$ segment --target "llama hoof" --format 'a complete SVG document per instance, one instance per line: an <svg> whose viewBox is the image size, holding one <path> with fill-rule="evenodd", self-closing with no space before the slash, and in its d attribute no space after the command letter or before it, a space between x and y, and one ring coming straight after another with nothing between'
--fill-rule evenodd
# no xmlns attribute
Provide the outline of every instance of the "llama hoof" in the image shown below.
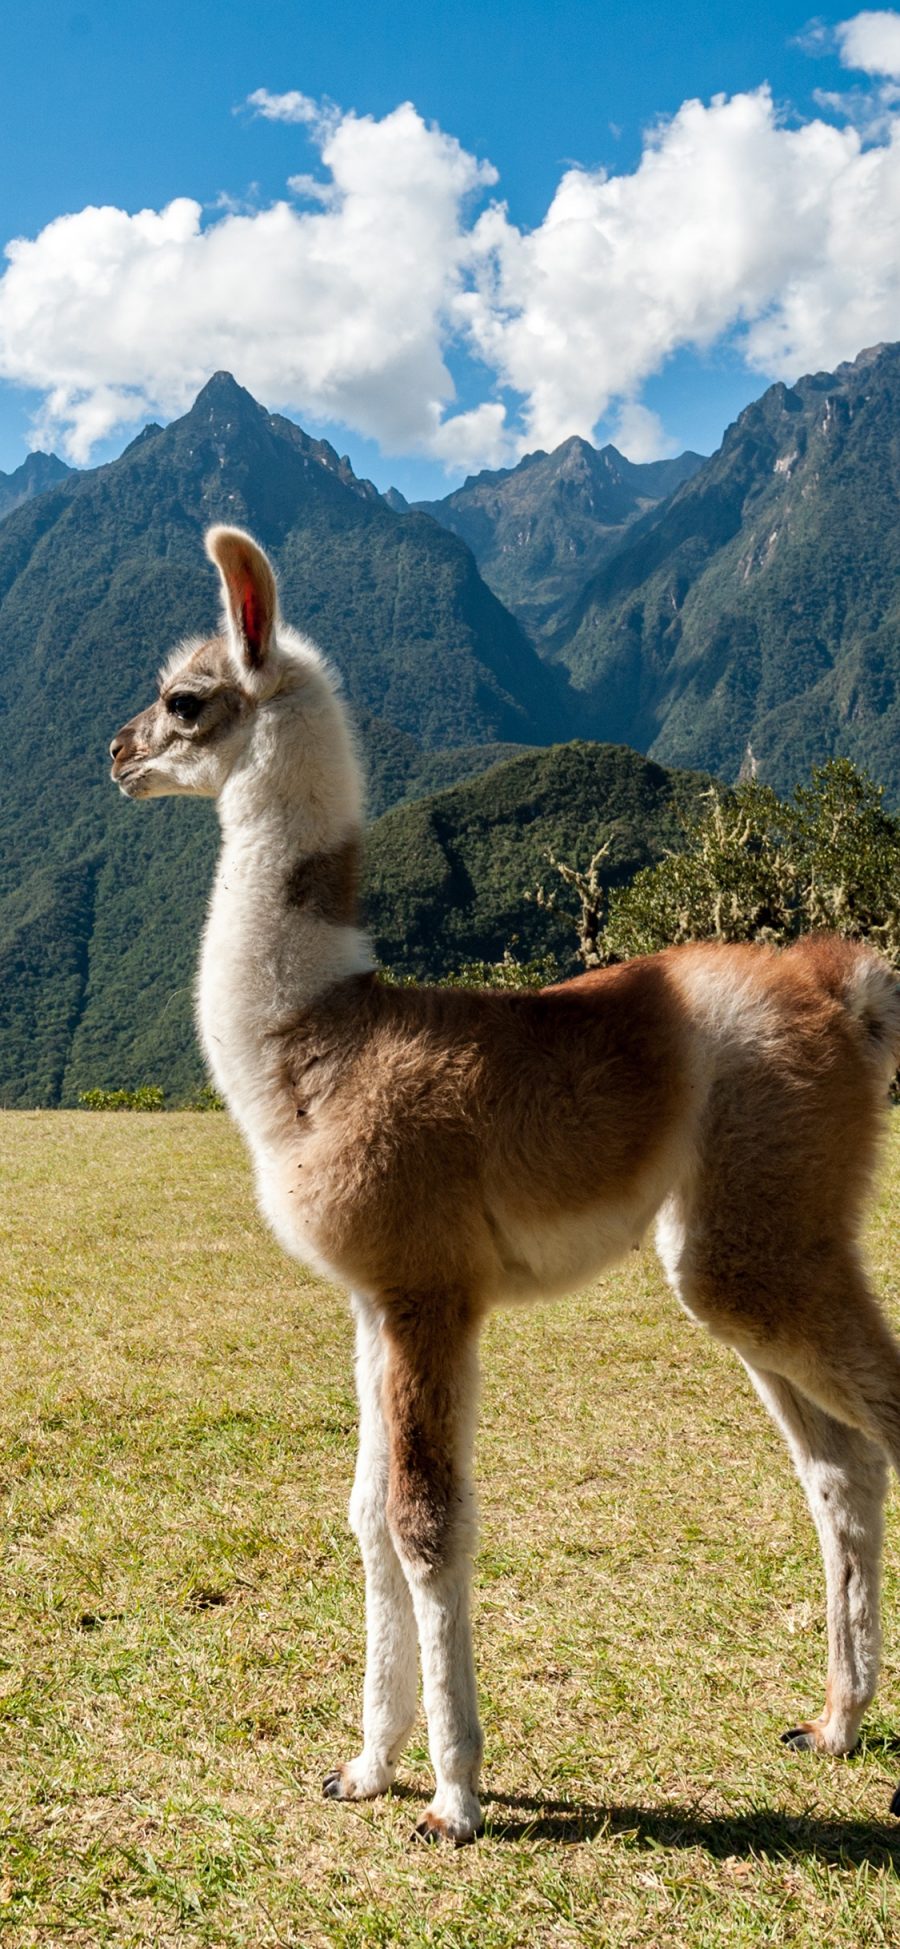
<svg viewBox="0 0 900 1949"><path fill-rule="evenodd" d="M415 1827L411 1837L412 1841L430 1844L441 1842L457 1847L469 1844L484 1833L483 1818L476 1824L458 1823L452 1822L429 1809Z"/></svg>
<svg viewBox="0 0 900 1949"><path fill-rule="evenodd" d="M817 1743L814 1733L810 1728L799 1727L783 1732L780 1736L780 1742L796 1752L817 1750Z"/></svg>
<svg viewBox="0 0 900 1949"><path fill-rule="evenodd" d="M392 1784L395 1770L377 1759L368 1759L363 1752L356 1760L336 1765L326 1775L322 1784L322 1790L325 1797L338 1800L355 1801L372 1799L387 1791Z"/></svg>
<svg viewBox="0 0 900 1949"><path fill-rule="evenodd" d="M898 1787L891 1799L889 1811L894 1816L900 1818L900 1787Z"/></svg>
<svg viewBox="0 0 900 1949"><path fill-rule="evenodd" d="M450 1839L445 1823L437 1816L427 1813L417 1824L413 1831L411 1838L415 1841L421 1841L431 1844Z"/></svg>

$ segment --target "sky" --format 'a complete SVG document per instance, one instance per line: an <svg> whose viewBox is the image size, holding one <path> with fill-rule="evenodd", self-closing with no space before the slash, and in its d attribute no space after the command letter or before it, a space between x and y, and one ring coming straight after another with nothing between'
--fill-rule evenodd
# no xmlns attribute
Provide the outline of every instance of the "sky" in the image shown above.
<svg viewBox="0 0 900 1949"><path fill-rule="evenodd" d="M573 433L614 442L634 460L718 446L727 423L770 382L833 366L879 340L900 338L900 13L883 10L808 16L779 0L711 6L690 0L649 0L638 12L592 0L279 0L74 0L32 0L5 15L0 165L0 469L9 472L37 445L83 467L110 459L149 421L181 414L213 370L227 368L262 401L348 452L358 472L415 497L438 496L481 467L506 466Z"/></svg>

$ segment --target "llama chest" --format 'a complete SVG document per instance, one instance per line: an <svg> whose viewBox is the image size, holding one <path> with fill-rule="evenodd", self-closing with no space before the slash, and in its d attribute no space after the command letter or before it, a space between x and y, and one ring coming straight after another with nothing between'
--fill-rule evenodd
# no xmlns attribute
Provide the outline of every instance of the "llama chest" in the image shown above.
<svg viewBox="0 0 900 1949"><path fill-rule="evenodd" d="M293 1258L321 1276L346 1284L351 1283L350 1272L343 1266L330 1208L320 1186L317 1197L314 1172L304 1181L302 1161L295 1155L275 1155L262 1153L254 1156L257 1197L260 1211L283 1249Z"/></svg>

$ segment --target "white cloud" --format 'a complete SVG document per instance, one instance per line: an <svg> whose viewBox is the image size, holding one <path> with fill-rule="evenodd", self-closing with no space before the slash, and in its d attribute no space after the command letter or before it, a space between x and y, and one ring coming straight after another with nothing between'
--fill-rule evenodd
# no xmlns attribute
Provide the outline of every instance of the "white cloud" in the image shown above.
<svg viewBox="0 0 900 1949"><path fill-rule="evenodd" d="M286 200L254 214L226 213L205 224L199 203L179 198L160 212L91 208L54 220L32 240L19 239L7 247L8 267L0 282L0 375L46 394L38 437L60 442L73 460L86 461L95 442L124 422L182 411L211 371L225 366L270 406L292 406L374 436L390 451L430 450L469 433L441 420L455 393L444 359L445 314L457 287L465 236L461 211L469 193L492 182L495 174L405 104L380 121L348 114L316 133L329 183L325 209L300 210ZM490 411L478 423L492 439Z"/></svg>
<svg viewBox="0 0 900 1949"><path fill-rule="evenodd" d="M815 16L806 22L802 29L791 38L791 44L812 58L817 58L832 51L834 39L834 32L820 16Z"/></svg>
<svg viewBox="0 0 900 1949"><path fill-rule="evenodd" d="M467 472L502 466L515 456L505 408L500 402L484 402L475 408L442 418L436 416L429 450L450 469L461 469Z"/></svg>
<svg viewBox="0 0 900 1949"><path fill-rule="evenodd" d="M483 205L496 173L406 104L379 120L258 89L249 104L265 117L297 122L319 150L321 174L292 177L295 196L263 209L206 212L190 197L132 215L115 208L83 209L9 245L0 288L0 376L40 392L45 402L38 435L80 461L114 428L181 411L214 368L227 367L266 404L341 424L377 440L386 453L427 453L458 469L500 464L619 415L616 438L636 458L671 450L664 431L640 401L641 386L681 347L707 348L726 339L766 378L831 366L879 339L900 337L900 115L887 80L870 89L881 120L876 138L818 117L790 125L765 89L685 104L648 134L638 167L626 175L567 167L541 224L523 231L498 201ZM860 14L837 29L843 60L893 75L900 14ZM447 358L451 347L481 382L474 404L458 411Z"/></svg>
<svg viewBox="0 0 900 1949"><path fill-rule="evenodd" d="M814 90L814 99L819 107L848 119L858 130L867 143L889 141L900 101L900 14L889 11L867 11L838 24L834 30L823 30L829 44L837 47L844 68L859 70L869 78L865 84L856 84L846 91ZM872 78L878 78L877 85L872 86Z"/></svg>
<svg viewBox="0 0 900 1949"><path fill-rule="evenodd" d="M841 61L846 68L860 70L870 75L887 76L900 80L900 14L892 11L865 11L839 24L835 30Z"/></svg>
<svg viewBox="0 0 900 1949"><path fill-rule="evenodd" d="M287 186L293 195L303 200L310 200L321 205L335 207L340 201L340 193L334 184L324 182L307 171L288 177Z"/></svg>
<svg viewBox="0 0 900 1949"><path fill-rule="evenodd" d="M280 94L274 94L260 87L247 97L247 105L264 119L292 124L315 126L322 120L322 109L315 100L295 90Z"/></svg>
<svg viewBox="0 0 900 1949"><path fill-rule="evenodd" d="M890 140L900 101L900 86L892 81L885 81L876 87L860 85L841 91L813 90L813 98L817 105L828 113L842 117L852 124L866 143L879 143Z"/></svg>
<svg viewBox="0 0 900 1949"><path fill-rule="evenodd" d="M649 136L638 170L626 177L574 169L565 173L542 225L524 235L496 205L479 218L471 235L475 287L458 298L456 312L482 357L523 400L527 442L546 447L571 433L588 431L619 395L630 399L678 346L707 347L733 328L747 326L746 345L754 364L761 363L757 323L779 320L789 307L798 328L779 339L777 369L803 363L806 349L794 299L811 279L826 310L809 323L808 344L832 336L844 355L846 333L834 316L834 296L818 273L832 245L832 216L844 183L855 184L862 160L857 134L815 121L798 130L782 127L767 89L704 105L693 100ZM845 235L842 248L858 263L860 244Z"/></svg>
<svg viewBox="0 0 900 1949"><path fill-rule="evenodd" d="M624 401L619 409L610 434L611 441L624 456L633 462L640 463L669 457L677 452L677 444L666 435L661 419L657 414L636 401Z"/></svg>

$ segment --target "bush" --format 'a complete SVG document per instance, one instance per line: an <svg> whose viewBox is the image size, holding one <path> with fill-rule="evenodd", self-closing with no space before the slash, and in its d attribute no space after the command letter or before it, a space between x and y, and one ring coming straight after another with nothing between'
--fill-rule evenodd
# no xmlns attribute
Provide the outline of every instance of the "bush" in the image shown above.
<svg viewBox="0 0 900 1949"><path fill-rule="evenodd" d="M222 1112L226 1108L224 1101L211 1083L207 1082L199 1087L186 1106L189 1110L197 1112Z"/></svg>
<svg viewBox="0 0 900 1949"><path fill-rule="evenodd" d="M483 988L506 989L540 988L560 979L559 963L552 953L520 961L513 952L519 942L515 937L505 950L502 959L496 962L479 960L463 963L459 969L426 985L455 988ZM382 968L378 970L380 980L390 986L417 987L423 985L416 976Z"/></svg>
<svg viewBox="0 0 900 1949"><path fill-rule="evenodd" d="M508 989L541 988L559 979L559 968L555 956L551 954L520 961L515 956L511 947L507 947L500 962L473 961L463 964L457 972L445 978L439 985L449 987Z"/></svg>
<svg viewBox="0 0 900 1949"><path fill-rule="evenodd" d="M80 1108L91 1111L160 1111L164 1109L165 1091L159 1086L143 1085L134 1090L124 1090L94 1089L80 1093L78 1100Z"/></svg>
<svg viewBox="0 0 900 1949"><path fill-rule="evenodd" d="M781 945L822 927L872 944L900 967L900 821L884 809L882 790L844 759L814 768L809 785L797 788L791 801L781 801L771 789L751 779L730 791L715 786L685 823L685 848L638 873L629 885L605 896L596 874L581 875L553 860L559 877L579 903L570 915L583 965L601 965L691 940L758 941ZM541 899L559 900L559 890Z"/></svg>

